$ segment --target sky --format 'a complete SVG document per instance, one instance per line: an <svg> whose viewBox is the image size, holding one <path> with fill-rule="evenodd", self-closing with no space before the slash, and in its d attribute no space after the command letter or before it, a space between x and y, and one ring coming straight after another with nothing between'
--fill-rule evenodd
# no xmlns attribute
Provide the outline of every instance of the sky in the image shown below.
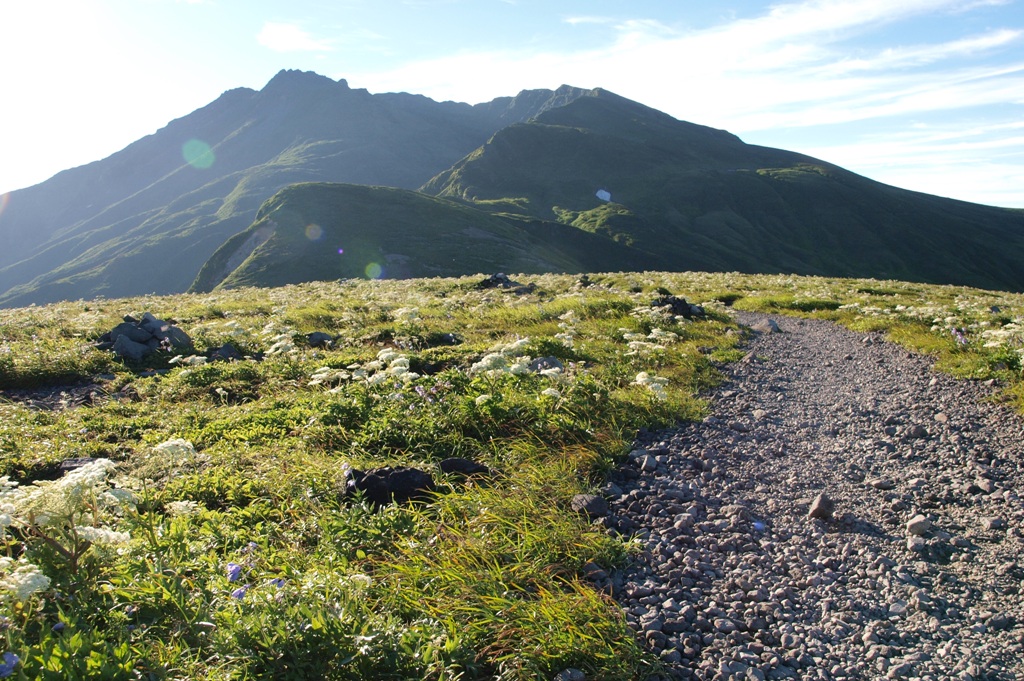
<svg viewBox="0 0 1024 681"><path fill-rule="evenodd" d="M691 122L728 130L747 142L802 152L894 186L991 205L1024 208L1024 0L714 0L289 0L0 0L0 193L39 183L61 170L104 158L237 87L262 88L281 68L309 70L375 93L405 91L437 99L476 103L539 88L600 87Z"/></svg>

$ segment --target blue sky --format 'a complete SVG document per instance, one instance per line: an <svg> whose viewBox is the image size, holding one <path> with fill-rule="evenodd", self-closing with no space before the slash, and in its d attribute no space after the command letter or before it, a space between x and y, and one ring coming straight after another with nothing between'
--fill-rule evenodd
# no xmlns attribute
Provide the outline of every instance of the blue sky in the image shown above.
<svg viewBox="0 0 1024 681"><path fill-rule="evenodd" d="M713 3L679 0L616 2L604 0L289 0L0 0L0 63L5 65L0 84L0 193L40 182L58 171L105 157L238 86L260 89L280 68L312 70L373 92L403 91L474 103L532 88L602 87L689 121L729 130L748 142L808 153L883 182L930 193L994 205L1024 207L1024 0L718 0Z"/></svg>

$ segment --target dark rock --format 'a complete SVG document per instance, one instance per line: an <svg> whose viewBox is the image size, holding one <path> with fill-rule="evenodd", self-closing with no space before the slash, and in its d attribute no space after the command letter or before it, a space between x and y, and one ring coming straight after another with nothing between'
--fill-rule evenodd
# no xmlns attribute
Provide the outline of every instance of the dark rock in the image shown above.
<svg viewBox="0 0 1024 681"><path fill-rule="evenodd" d="M126 335L119 335L114 342L112 349L114 353L128 360L139 362L153 351L148 346L132 340Z"/></svg>
<svg viewBox="0 0 1024 681"><path fill-rule="evenodd" d="M364 472L353 469L349 472L346 489L349 493L362 492L367 499L376 505L384 505L391 502L402 503L427 497L434 488L433 476L426 472L412 467L383 467Z"/></svg>
<svg viewBox="0 0 1024 681"><path fill-rule="evenodd" d="M813 501L808 513L808 517L828 520L832 518L835 510L835 502L829 497L823 493L817 496Z"/></svg>
<svg viewBox="0 0 1024 681"><path fill-rule="evenodd" d="M537 288L535 284L524 285L511 279L505 273L496 273L478 283L476 288L483 289L488 289L497 288L508 289L520 294L533 292Z"/></svg>
<svg viewBox="0 0 1024 681"><path fill-rule="evenodd" d="M147 330L139 326L127 322L123 322L112 329L109 333L109 339L114 342L119 338L123 336L136 343L144 344L153 338L153 334Z"/></svg>
<svg viewBox="0 0 1024 681"><path fill-rule="evenodd" d="M447 474L454 474L469 477L476 475L481 475L486 476L491 474L491 470L486 466L468 459L462 458L454 457L443 460L438 464L441 471Z"/></svg>
<svg viewBox="0 0 1024 681"><path fill-rule="evenodd" d="M327 333L318 331L307 334L307 341L311 347L320 348L329 348L333 347L335 337Z"/></svg>
<svg viewBox="0 0 1024 681"><path fill-rule="evenodd" d="M602 497L598 495L588 494L577 494L572 499L570 503L571 510L581 513L585 513L591 518L598 518L608 515L609 511L607 501Z"/></svg>
<svg viewBox="0 0 1024 681"><path fill-rule="evenodd" d="M705 316L705 310L699 306L692 305L683 298L672 295L663 295L651 302L652 307L669 307L672 314L680 316L689 319L695 317L701 317Z"/></svg>
<svg viewBox="0 0 1024 681"><path fill-rule="evenodd" d="M216 348L209 352L209 356L211 360L235 361L243 359L242 355L231 343L227 343L219 348Z"/></svg>
<svg viewBox="0 0 1024 681"><path fill-rule="evenodd" d="M539 372L546 369L564 369L564 364L557 358L552 356L535 359L530 363L528 368L533 372Z"/></svg>

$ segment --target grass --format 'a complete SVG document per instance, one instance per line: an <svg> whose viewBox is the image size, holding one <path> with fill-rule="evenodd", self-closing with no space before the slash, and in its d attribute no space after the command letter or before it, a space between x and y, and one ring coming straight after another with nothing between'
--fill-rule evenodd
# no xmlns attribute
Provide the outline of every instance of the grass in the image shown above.
<svg viewBox="0 0 1024 681"><path fill-rule="evenodd" d="M49 579L49 585L21 602L7 595L0 602L9 650L17 654L25 678L191 679L348 678L549 678L570 666L602 679L641 679L659 668L636 644L616 604L583 577L588 562L610 570L629 558L630 538L613 537L568 509L573 495L595 490L628 450L636 432L706 415L702 394L720 381L719 363L742 357L741 335L726 314L727 307L826 318L936 356L937 367L968 378L1001 381L1007 400L1024 409L1021 369L1023 296L898 282L721 274L591 274L589 287L566 275L515 276L537 288L526 295L475 287L480 278L340 282L68 304L0 312L0 387L32 390L95 381L111 397L66 410L37 409L17 400L0 401L0 471L24 487L59 476L61 461L81 456L117 460L117 473L104 484L134 491L135 508L93 511L92 521L131 535L117 550L79 543L71 571L67 557L39 538L55 528L16 523L3 535L8 557L30 559ZM229 342L251 356L284 342L282 353L237 362L182 366L161 357L130 367L89 344L125 314L145 311L176 320L197 342L197 352ZM434 474L436 492L423 502L377 508L346 494L346 468L368 468L409 464ZM666 290L708 307L704 320L678 319L650 304ZM439 472L438 462L455 455L488 465L494 475L466 480ZM523 358L555 357L565 368L549 376L525 371ZM314 330L338 336L332 349L310 348L303 337ZM641 372L668 380L663 393L636 383ZM166 449L161 442L187 440L192 447Z"/></svg>

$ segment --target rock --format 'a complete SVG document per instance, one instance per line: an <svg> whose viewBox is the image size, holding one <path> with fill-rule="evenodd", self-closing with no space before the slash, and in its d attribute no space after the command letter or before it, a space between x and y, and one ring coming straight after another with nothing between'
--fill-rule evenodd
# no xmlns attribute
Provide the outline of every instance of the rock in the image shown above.
<svg viewBox="0 0 1024 681"><path fill-rule="evenodd" d="M123 336L136 343L144 344L153 338L153 334L147 330L135 324L124 322L114 327L109 333L110 340L116 343L117 339Z"/></svg>
<svg viewBox="0 0 1024 681"><path fill-rule="evenodd" d="M453 474L468 477L478 475L487 476L491 474L491 470L487 466L468 459L456 457L452 457L443 460L438 464L441 471L447 474Z"/></svg>
<svg viewBox="0 0 1024 681"><path fill-rule="evenodd" d="M136 362L139 362L154 351L149 346L132 340L126 335L119 335L114 342L111 349L116 354L125 359Z"/></svg>
<svg viewBox="0 0 1024 681"><path fill-rule="evenodd" d="M208 352L210 360L237 361L243 359L242 355L233 344L227 343L220 347L211 350Z"/></svg>
<svg viewBox="0 0 1024 681"><path fill-rule="evenodd" d="M601 517L607 516L609 512L607 501L601 496L590 494L577 494L571 499L570 504L571 510L581 513L586 513L591 519Z"/></svg>
<svg viewBox="0 0 1024 681"><path fill-rule="evenodd" d="M692 305L683 298L672 295L664 295L652 301L651 307L669 307L672 314L683 317L688 319L697 316L701 317L705 315L704 309L699 306Z"/></svg>
<svg viewBox="0 0 1024 681"><path fill-rule="evenodd" d="M582 670L574 668L568 668L558 673L553 679L553 681L587 681L586 675Z"/></svg>
<svg viewBox="0 0 1024 681"><path fill-rule="evenodd" d="M1006 522L1002 518L996 517L987 517L982 519L982 524L983 528L990 531L995 530L1004 529L1006 526Z"/></svg>
<svg viewBox="0 0 1024 681"><path fill-rule="evenodd" d="M318 348L331 348L336 338L328 333L316 331L306 335L307 341L311 347Z"/></svg>
<svg viewBox="0 0 1024 681"><path fill-rule="evenodd" d="M873 478L865 481L865 484L879 490L884 491L892 490L896 485L893 481L886 478Z"/></svg>
<svg viewBox="0 0 1024 681"><path fill-rule="evenodd" d="M907 522L906 528L908 533L915 536L920 536L925 534L931 530L933 524L923 515L920 514L916 515Z"/></svg>
<svg viewBox="0 0 1024 681"><path fill-rule="evenodd" d="M641 471L646 472L652 472L656 470L658 466L658 461L654 456L647 454L640 458L639 462Z"/></svg>
<svg viewBox="0 0 1024 681"><path fill-rule="evenodd" d="M402 503L427 497L434 488L433 478L429 473L415 468L407 467L382 467L364 472L354 469L350 470L345 490L350 493L362 492L368 500L378 506L385 505L391 502Z"/></svg>
<svg viewBox="0 0 1024 681"><path fill-rule="evenodd" d="M780 333L782 332L777 322L772 319L766 319L752 325L750 328L755 331L761 333Z"/></svg>
<svg viewBox="0 0 1024 681"><path fill-rule="evenodd" d="M813 500L807 517L828 520L832 518L835 510L835 504L833 500L825 494L821 493Z"/></svg>
<svg viewBox="0 0 1024 681"><path fill-rule="evenodd" d="M564 370L564 365L557 357L550 356L550 357L536 358L527 366L531 372L538 373L543 370L550 369L555 369Z"/></svg>
<svg viewBox="0 0 1024 681"><path fill-rule="evenodd" d="M914 425L908 430L907 435L909 438L918 439L927 438L929 435L928 430L924 426L920 425Z"/></svg>
<svg viewBox="0 0 1024 681"><path fill-rule="evenodd" d="M921 554L927 550L927 543L925 539L920 536L911 536L907 538L907 549Z"/></svg>

